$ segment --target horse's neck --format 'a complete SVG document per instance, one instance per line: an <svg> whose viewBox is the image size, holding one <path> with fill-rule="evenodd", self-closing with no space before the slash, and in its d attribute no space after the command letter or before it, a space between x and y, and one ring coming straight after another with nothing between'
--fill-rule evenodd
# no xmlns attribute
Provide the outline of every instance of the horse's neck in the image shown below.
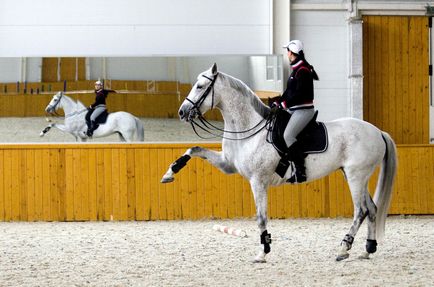
<svg viewBox="0 0 434 287"><path fill-rule="evenodd" d="M226 99L220 103L219 108L221 110L225 125L225 130L237 131L241 131L249 129L253 127L259 123L263 119L262 116L257 113L252 105L249 97L245 95L241 95L233 92L235 91L230 89L222 93Z"/></svg>
<svg viewBox="0 0 434 287"><path fill-rule="evenodd" d="M80 108L80 106L70 98L65 96L63 100L66 102L63 104L63 108L66 116L67 115L70 114L79 110ZM84 109L84 106L83 107Z"/></svg>

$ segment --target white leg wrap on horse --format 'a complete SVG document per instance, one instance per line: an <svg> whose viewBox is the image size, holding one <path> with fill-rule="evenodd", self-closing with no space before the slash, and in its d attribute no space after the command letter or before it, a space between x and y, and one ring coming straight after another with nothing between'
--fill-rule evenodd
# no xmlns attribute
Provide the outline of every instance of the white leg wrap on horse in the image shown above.
<svg viewBox="0 0 434 287"><path fill-rule="evenodd" d="M165 174L163 176L160 182L163 183L169 183L174 181L174 174L170 166L169 168Z"/></svg>
<svg viewBox="0 0 434 287"><path fill-rule="evenodd" d="M340 261L348 258L349 256L348 250L346 246L342 245L340 251L339 250L338 255L336 259L338 261Z"/></svg>
<svg viewBox="0 0 434 287"><path fill-rule="evenodd" d="M371 255L367 252L365 251L357 258L362 259L369 259L369 255Z"/></svg>
<svg viewBox="0 0 434 287"><path fill-rule="evenodd" d="M254 263L265 263L266 261L265 256L266 256L265 252L261 249L257 255L254 260Z"/></svg>

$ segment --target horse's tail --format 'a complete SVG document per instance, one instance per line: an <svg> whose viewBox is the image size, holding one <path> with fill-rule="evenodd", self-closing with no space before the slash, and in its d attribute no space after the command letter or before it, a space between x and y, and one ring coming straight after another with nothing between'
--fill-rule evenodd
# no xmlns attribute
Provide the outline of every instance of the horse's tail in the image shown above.
<svg viewBox="0 0 434 287"><path fill-rule="evenodd" d="M388 133L382 131L382 137L386 144L386 151L383 160L374 196L373 200L377 207L376 220L376 237L381 240L383 238L385 229L385 223L391 199L393 185L396 173L397 163L397 157L396 146L393 140Z"/></svg>
<svg viewBox="0 0 434 287"><path fill-rule="evenodd" d="M137 134L136 135L138 140L140 141L144 141L144 127L142 122L139 118L135 117L136 126L136 130Z"/></svg>

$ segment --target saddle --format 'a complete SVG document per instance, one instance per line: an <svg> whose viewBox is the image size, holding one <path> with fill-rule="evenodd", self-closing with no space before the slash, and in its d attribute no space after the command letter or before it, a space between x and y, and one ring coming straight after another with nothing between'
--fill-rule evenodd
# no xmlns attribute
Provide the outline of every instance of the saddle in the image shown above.
<svg viewBox="0 0 434 287"><path fill-rule="evenodd" d="M109 114L107 110L106 110L98 116L95 121L95 125L94 130L96 130L99 126L100 125L105 124L107 120ZM87 126L90 126L90 114L88 113L85 118Z"/></svg>
<svg viewBox="0 0 434 287"><path fill-rule="evenodd" d="M305 157L307 154L321 153L326 151L328 147L328 137L327 130L323 122L316 122L318 111L316 111L312 119L297 137L297 141ZM291 115L280 107L273 115L268 128L267 141L272 144L282 158L277 169L282 169L281 164L284 163L285 167L285 171L290 165L285 156L288 152L288 148L284 139L284 132L289 120L290 120Z"/></svg>

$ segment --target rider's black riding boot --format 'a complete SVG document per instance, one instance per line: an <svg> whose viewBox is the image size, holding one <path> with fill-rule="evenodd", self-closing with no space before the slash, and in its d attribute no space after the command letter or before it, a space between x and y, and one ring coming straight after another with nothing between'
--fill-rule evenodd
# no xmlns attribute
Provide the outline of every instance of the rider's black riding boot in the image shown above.
<svg viewBox="0 0 434 287"><path fill-rule="evenodd" d="M95 125L96 127L95 121L91 121L90 124L89 126L88 124L87 136L91 137L93 136L93 132L95 129Z"/></svg>
<svg viewBox="0 0 434 287"><path fill-rule="evenodd" d="M291 145L288 150L287 157L288 160L294 162L294 163L296 170L296 180L298 183L306 181L305 164L305 159L306 155L305 154L301 149L300 145L298 141L297 141Z"/></svg>

